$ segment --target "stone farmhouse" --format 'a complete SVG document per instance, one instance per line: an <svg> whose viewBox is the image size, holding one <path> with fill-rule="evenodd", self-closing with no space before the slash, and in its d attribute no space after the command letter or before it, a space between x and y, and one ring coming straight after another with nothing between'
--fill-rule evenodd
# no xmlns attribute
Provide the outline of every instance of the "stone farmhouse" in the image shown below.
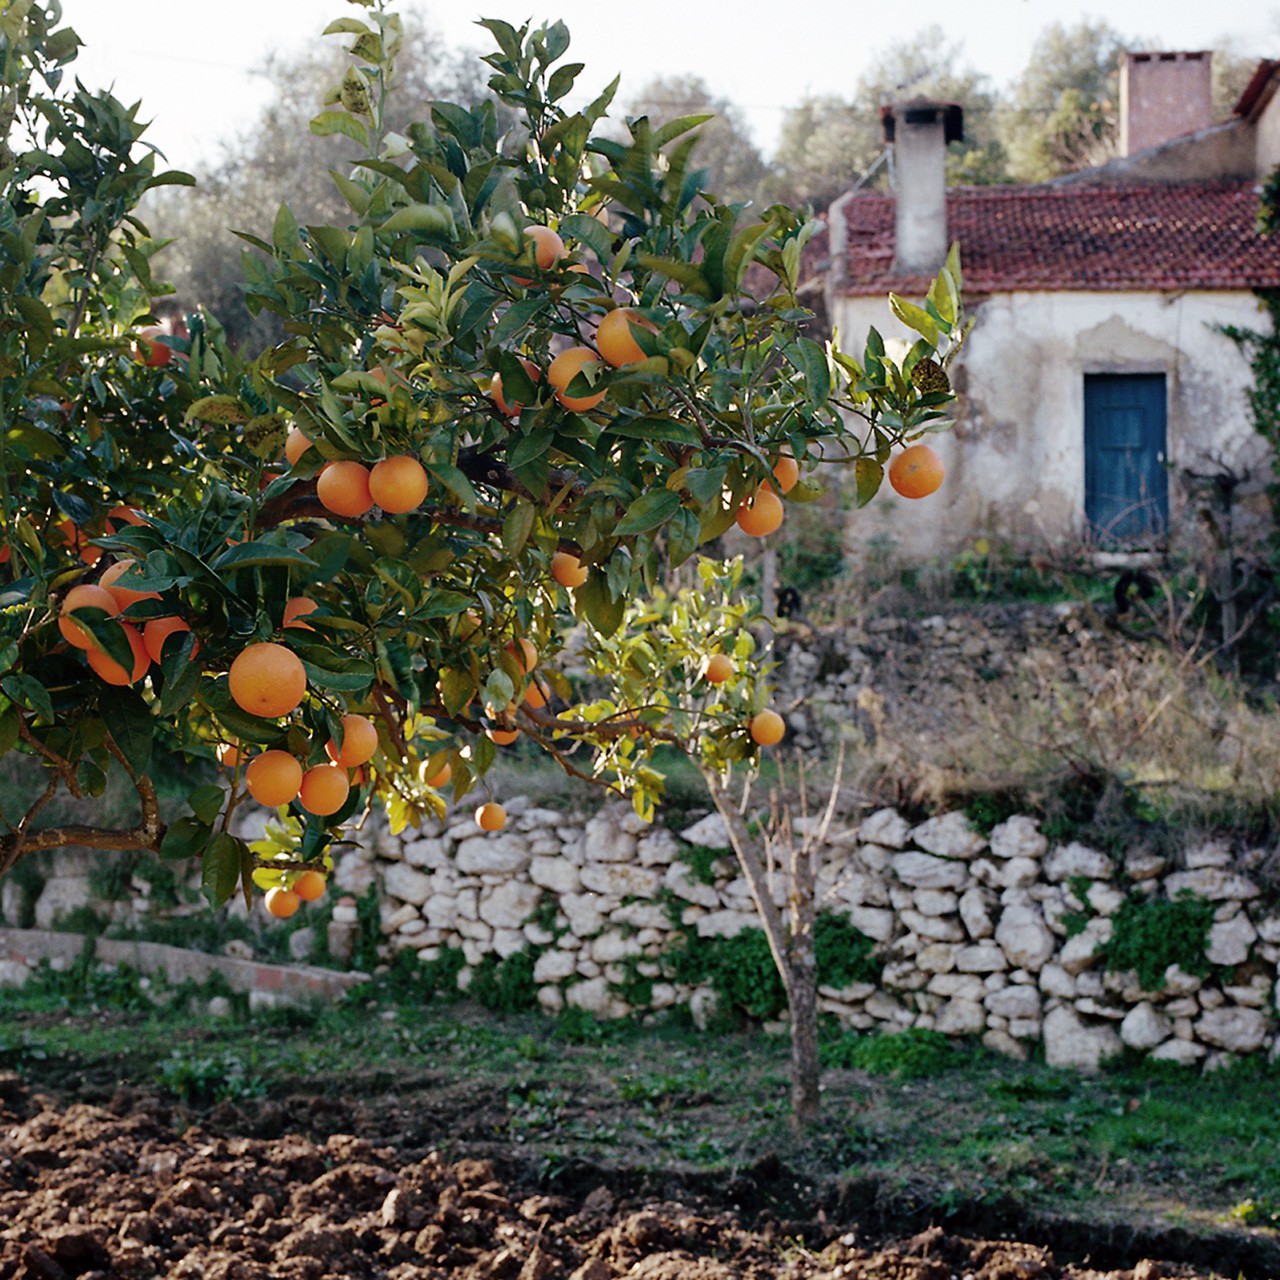
<svg viewBox="0 0 1280 1280"><path fill-rule="evenodd" d="M1280 235L1265 239L1256 228L1261 180L1280 163L1280 63L1262 62L1227 122L1211 122L1209 53L1130 53L1122 67L1120 159L1046 184L946 188L944 147L963 135L961 106L919 99L886 107L882 118L893 161L893 190L849 192L835 201L807 256L842 348L860 354L869 325L888 338L908 336L885 306L888 290L918 300L954 240L961 246L966 307L975 324L952 373L959 399L954 430L935 442L949 469L942 491L927 502L905 502L887 490L850 525L859 547L886 544L905 560L954 553L985 535L1025 549L1082 544L1102 550L1159 553L1196 530L1190 507L1215 477L1230 477L1238 498L1237 529L1263 516L1262 490L1270 469L1266 446L1252 428L1247 397L1252 379L1246 358L1219 327L1270 328L1256 291L1280 288Z"/></svg>

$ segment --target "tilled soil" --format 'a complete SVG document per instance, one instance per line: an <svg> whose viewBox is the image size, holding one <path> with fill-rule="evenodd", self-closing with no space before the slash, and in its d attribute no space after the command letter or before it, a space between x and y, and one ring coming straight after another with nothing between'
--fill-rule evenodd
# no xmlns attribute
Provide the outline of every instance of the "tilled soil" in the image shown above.
<svg viewBox="0 0 1280 1280"><path fill-rule="evenodd" d="M315 1136L280 1128L279 1108L255 1118L237 1108L216 1109L198 1123L154 1096L123 1089L108 1105L65 1104L9 1076L0 1078L0 1280L266 1280L425 1280L437 1277L512 1280L761 1280L765 1277L864 1280L1206 1280L1212 1272L1147 1260L1120 1272L1060 1264L1041 1246L1007 1240L972 1240L931 1228L907 1240L868 1243L846 1224L778 1221L766 1210L748 1218L673 1184L657 1194L617 1194L604 1184L555 1195L497 1174L491 1160L444 1158L346 1133Z"/></svg>

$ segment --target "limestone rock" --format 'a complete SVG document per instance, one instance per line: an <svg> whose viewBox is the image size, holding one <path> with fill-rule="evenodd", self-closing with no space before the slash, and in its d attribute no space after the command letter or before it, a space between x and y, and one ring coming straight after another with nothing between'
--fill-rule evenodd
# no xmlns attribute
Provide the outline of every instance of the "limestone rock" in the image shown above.
<svg viewBox="0 0 1280 1280"><path fill-rule="evenodd" d="M518 930L537 906L541 894L537 886L525 881L513 879L499 884L480 897L478 907L480 919L494 928Z"/></svg>
<svg viewBox="0 0 1280 1280"><path fill-rule="evenodd" d="M588 863L581 868L581 880L584 887L599 893L620 897L654 898L662 881L656 870L625 863L596 864Z"/></svg>
<svg viewBox="0 0 1280 1280"><path fill-rule="evenodd" d="M1013 965L1033 973L1039 971L1054 953L1055 941L1038 908L1029 906L1007 908L1002 914L994 938Z"/></svg>
<svg viewBox="0 0 1280 1280"><path fill-rule="evenodd" d="M1172 1021L1145 1001L1134 1006L1121 1021L1119 1032L1123 1044L1138 1050L1151 1050L1171 1037L1174 1030Z"/></svg>
<svg viewBox="0 0 1280 1280"><path fill-rule="evenodd" d="M981 978L976 975L948 972L938 974L931 978L926 987L927 992L943 997L960 997L977 1003L984 998L985 992Z"/></svg>
<svg viewBox="0 0 1280 1280"><path fill-rule="evenodd" d="M1186 850L1183 861L1188 870L1212 867L1221 868L1230 866L1233 860L1229 843L1224 838L1213 838L1205 841Z"/></svg>
<svg viewBox="0 0 1280 1280"><path fill-rule="evenodd" d="M1203 1041L1233 1053L1252 1053L1261 1047L1269 1029L1267 1016L1260 1010L1225 1004L1220 1008L1204 1011L1195 1024L1196 1035Z"/></svg>
<svg viewBox="0 0 1280 1280"><path fill-rule="evenodd" d="M1013 985L988 994L983 1002L987 1010L992 1014L1009 1019L1026 1018L1040 1019L1042 1010L1040 994L1036 987L1025 985Z"/></svg>
<svg viewBox="0 0 1280 1280"><path fill-rule="evenodd" d="M990 1051L1018 1060L1026 1060L1029 1056L1029 1049L1007 1031L996 1029L986 1031L982 1038L982 1044Z"/></svg>
<svg viewBox="0 0 1280 1280"><path fill-rule="evenodd" d="M692 845L713 849L731 850L731 841L727 827L718 813L712 813L680 833L682 839Z"/></svg>
<svg viewBox="0 0 1280 1280"><path fill-rule="evenodd" d="M994 933L994 926L990 913L988 895L981 889L975 886L967 890L959 899L958 907L961 918L970 937L975 940L991 937Z"/></svg>
<svg viewBox="0 0 1280 1280"><path fill-rule="evenodd" d="M958 919L938 916L928 916L909 909L905 909L899 913L902 923L911 931L921 937L936 941L959 943L965 940L965 933Z"/></svg>
<svg viewBox="0 0 1280 1280"><path fill-rule="evenodd" d="M1039 971L1038 985L1045 995L1068 999L1074 998L1077 993L1076 979L1057 963L1048 963Z"/></svg>
<svg viewBox="0 0 1280 1280"><path fill-rule="evenodd" d="M963 886L967 877L966 865L962 862L935 856L931 853L905 852L894 856L890 864L893 873L905 884L917 889L955 889Z"/></svg>
<svg viewBox="0 0 1280 1280"><path fill-rule="evenodd" d="M759 921L755 914L728 910L722 910L705 914L697 921L697 932L700 937L731 937L749 927L759 927Z"/></svg>
<svg viewBox="0 0 1280 1280"><path fill-rule="evenodd" d="M568 1004L601 1017L617 1016L618 1008L623 1004L612 992L606 979L601 976L586 979L567 988L564 994Z"/></svg>
<svg viewBox="0 0 1280 1280"><path fill-rule="evenodd" d="M696 878L687 864L677 860L668 866L663 878L664 887L677 897L711 909L717 908L720 904L720 896L713 885L709 885Z"/></svg>
<svg viewBox="0 0 1280 1280"><path fill-rule="evenodd" d="M37 929L50 929L74 910L90 905L93 897L87 875L59 875L47 879L34 906L34 922Z"/></svg>
<svg viewBox="0 0 1280 1280"><path fill-rule="evenodd" d="M532 859L526 840L514 831L487 835L473 835L461 842L456 852L455 863L459 871L465 874L494 874L515 875L525 870Z"/></svg>
<svg viewBox="0 0 1280 1280"><path fill-rule="evenodd" d="M1149 1056L1151 1060L1172 1062L1189 1067L1195 1065L1200 1058L1204 1057L1207 1051L1204 1047L1191 1040L1181 1039L1170 1039L1152 1050Z"/></svg>
<svg viewBox="0 0 1280 1280"><path fill-rule="evenodd" d="M1092 883L1086 894L1087 904L1097 916L1110 916L1116 913L1125 900L1125 895L1113 886L1100 883Z"/></svg>
<svg viewBox="0 0 1280 1280"><path fill-rule="evenodd" d="M555 949L542 952L534 964L533 977L535 982L540 985L559 981L572 975L576 969L576 956L571 952Z"/></svg>
<svg viewBox="0 0 1280 1280"><path fill-rule="evenodd" d="M1048 839L1040 832L1034 819L1021 815L1016 815L992 829L990 840L990 851L993 856L1002 859L1023 858L1039 861L1048 849Z"/></svg>
<svg viewBox="0 0 1280 1280"><path fill-rule="evenodd" d="M877 942L884 942L891 937L894 929L896 918L892 911L876 907L859 906L849 910L848 915L851 923L862 933Z"/></svg>
<svg viewBox="0 0 1280 1280"><path fill-rule="evenodd" d="M584 850L586 863L631 863L636 861L637 837L622 826L622 814L618 808L612 806L602 810L587 821L584 832Z"/></svg>
<svg viewBox="0 0 1280 1280"><path fill-rule="evenodd" d="M938 917L950 915L957 910L958 900L954 892L945 890L919 889L912 895L916 911L922 915Z"/></svg>
<svg viewBox="0 0 1280 1280"><path fill-rule="evenodd" d="M1206 958L1214 965L1233 966L1246 963L1250 948L1259 935L1247 915L1241 914L1227 921L1215 924L1209 930Z"/></svg>
<svg viewBox="0 0 1280 1280"><path fill-rule="evenodd" d="M960 1036L980 1034L986 1027L986 1014L982 1005L977 1002L957 997L950 1000L937 1012L935 1023L935 1029L943 1034Z"/></svg>
<svg viewBox="0 0 1280 1280"><path fill-rule="evenodd" d="M537 886L548 889L558 895L578 892L581 888L581 879L579 867L572 862L557 856L538 856L531 859L528 868L529 879Z"/></svg>
<svg viewBox="0 0 1280 1280"><path fill-rule="evenodd" d="M1084 931L1067 940L1058 953L1057 962L1068 974L1077 975L1101 962L1102 956L1098 949L1110 940L1113 927L1111 920L1104 918L1095 918L1089 922Z"/></svg>
<svg viewBox="0 0 1280 1280"><path fill-rule="evenodd" d="M603 965L615 963L627 957L643 954L643 948L635 935L627 935L618 930L609 930L596 937L590 944L590 956L597 963Z"/></svg>
<svg viewBox="0 0 1280 1280"><path fill-rule="evenodd" d="M428 875L411 867L406 863L393 863L388 865L384 874L383 886L386 897L419 906L426 902L431 895L433 887L432 878Z"/></svg>
<svg viewBox="0 0 1280 1280"><path fill-rule="evenodd" d="M1169 874L1165 881L1165 892L1170 899L1176 899L1184 890L1213 901L1235 900L1244 901L1258 897L1262 890L1251 880L1241 874L1217 867L1206 867Z"/></svg>
<svg viewBox="0 0 1280 1280"><path fill-rule="evenodd" d="M1041 871L1040 861L1024 857L1015 857L1010 859L997 872L997 883L1006 888L1020 888L1034 884L1039 878Z"/></svg>
<svg viewBox="0 0 1280 1280"><path fill-rule="evenodd" d="M592 893L568 894L561 897L559 905L567 920L572 934L579 939L584 939L592 936L602 928L604 921L604 906L599 895Z"/></svg>
<svg viewBox="0 0 1280 1280"><path fill-rule="evenodd" d="M932 818L911 830L910 837L914 844L928 853L947 858L968 859L975 857L986 847L987 842L972 826L966 814L957 810Z"/></svg>
<svg viewBox="0 0 1280 1280"><path fill-rule="evenodd" d="M1078 876L1085 876L1092 880L1109 880L1114 872L1114 866L1109 856L1076 842L1074 842L1050 852L1045 864L1045 875L1051 882L1060 883Z"/></svg>
<svg viewBox="0 0 1280 1280"><path fill-rule="evenodd" d="M989 973L1002 972L1008 969L1008 961L1002 947L989 942L983 942L973 945L959 948L956 953L956 968L963 973Z"/></svg>
<svg viewBox="0 0 1280 1280"><path fill-rule="evenodd" d="M900 850L906 847L911 829L909 824L894 808L884 808L873 813L863 820L859 829L859 839L865 844L882 846L887 848Z"/></svg>
<svg viewBox="0 0 1280 1280"><path fill-rule="evenodd" d="M956 963L955 947L944 943L934 943L922 948L914 957L914 964L922 972L928 974L944 974L954 970Z"/></svg>
<svg viewBox="0 0 1280 1280"><path fill-rule="evenodd" d="M1087 1026L1073 1009L1067 1006L1060 1006L1049 1011L1043 1020L1042 1031L1046 1064L1050 1066L1076 1069L1089 1074L1096 1073L1104 1061L1119 1054L1123 1044L1113 1028Z"/></svg>
<svg viewBox="0 0 1280 1280"><path fill-rule="evenodd" d="M671 864L679 857L679 845L674 834L664 827L655 826L639 837L637 847L640 864L646 867Z"/></svg>

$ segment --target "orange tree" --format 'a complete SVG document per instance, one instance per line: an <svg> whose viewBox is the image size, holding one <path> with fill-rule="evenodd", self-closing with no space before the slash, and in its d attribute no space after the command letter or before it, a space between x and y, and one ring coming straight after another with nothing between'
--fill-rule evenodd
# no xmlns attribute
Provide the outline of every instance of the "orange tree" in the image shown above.
<svg viewBox="0 0 1280 1280"><path fill-rule="evenodd" d="M796 299L802 249L816 226L781 205L756 213L705 194L689 164L700 116L659 127L632 119L625 141L600 133L617 81L578 112L563 106L579 73L562 24L532 29L489 20L492 101L468 109L442 101L402 134L383 127L402 32L399 17L375 0L327 29L349 39L349 67L311 127L350 140L351 165L332 176L350 211L342 226L303 226L282 206L269 241L243 236L247 300L280 320L284 339L263 352L229 351L214 319L196 311L182 337L155 337L153 243L135 209L149 187L188 178L157 171L133 108L60 82L78 43L51 1L11 0L0 12L4 133L0 227L1 574L0 752L22 751L42 764L46 786L0 829L0 870L33 851L71 843L199 861L211 904L260 888L292 891L303 872L327 872L334 838L376 798L399 827L480 786L498 751L518 735L577 773L632 795L645 815L662 792L652 753L663 742L690 754L714 776L752 762L778 729L764 716L767 672L751 663L744 605L724 593L731 570L708 570L699 625L653 627L646 610L669 572L734 525L813 497L820 466L851 465L860 503L872 498L892 453L939 421L950 395L945 368L959 338L959 267L953 256L920 305L890 300L919 340L895 361L873 331L859 359L803 335L809 315ZM136 789L141 811L130 828L49 824L56 795L98 796L116 771ZM151 778L158 760L210 766L177 818L162 823ZM254 849L234 834L233 813L256 794L283 812L273 840ZM594 636L594 679L578 686L557 670L556 656L573 624ZM715 650L736 665L709 681L703 666ZM478 815L487 830L501 824L496 801Z"/></svg>

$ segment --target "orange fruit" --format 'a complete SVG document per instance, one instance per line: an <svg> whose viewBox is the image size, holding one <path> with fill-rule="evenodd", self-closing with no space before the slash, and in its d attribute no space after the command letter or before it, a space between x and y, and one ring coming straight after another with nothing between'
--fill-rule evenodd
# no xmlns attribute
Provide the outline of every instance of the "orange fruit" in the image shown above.
<svg viewBox="0 0 1280 1280"><path fill-rule="evenodd" d="M714 685L722 684L736 672L735 663L725 654L717 653L709 656L704 665L702 675L710 683Z"/></svg>
<svg viewBox="0 0 1280 1280"><path fill-rule="evenodd" d="M261 753L249 761L245 771L245 781L248 792L259 803L268 807L277 807L288 804L298 797L303 777L303 766L294 756L284 750L272 749Z"/></svg>
<svg viewBox="0 0 1280 1280"><path fill-rule="evenodd" d="M143 627L143 636L144 646L151 661L159 665L162 660L164 646L168 637L176 633L189 632L192 628L182 619L175 616L149 620ZM200 647L198 639L193 646L193 658L199 651Z"/></svg>
<svg viewBox="0 0 1280 1280"><path fill-rule="evenodd" d="M63 598L58 625L60 631L67 642L77 648L88 650L95 647L96 643L91 634L76 623L69 615L74 610L80 608L97 608L114 617L121 612L121 606L112 594L100 585L81 584L71 588Z"/></svg>
<svg viewBox="0 0 1280 1280"><path fill-rule="evenodd" d="M524 702L529 706L536 709L544 708L547 703L547 694L535 678L528 683L524 695Z"/></svg>
<svg viewBox="0 0 1280 1280"><path fill-rule="evenodd" d="M133 666L128 671L103 651L95 647L86 651L86 658L91 669L106 683L116 686L132 685L144 676L149 665L149 659L141 637L136 628L126 623L121 624L133 654Z"/></svg>
<svg viewBox="0 0 1280 1280"><path fill-rule="evenodd" d="M155 368L161 367L168 363L172 356L172 348L167 344L157 339L161 331L155 329L144 330L136 340L131 349L131 354L134 360L148 367Z"/></svg>
<svg viewBox="0 0 1280 1280"><path fill-rule="evenodd" d="M306 693L307 679L302 662L292 651L277 643L259 642L248 645L234 660L229 671L229 687L232 698L241 709L251 714L269 718L277 718L289 714L299 705Z"/></svg>
<svg viewBox="0 0 1280 1280"><path fill-rule="evenodd" d="M294 915L300 907L301 900L298 894L292 890L281 886L277 886L267 890L264 899L264 904L267 910L271 915L281 919L287 919Z"/></svg>
<svg viewBox="0 0 1280 1280"><path fill-rule="evenodd" d="M286 439L284 450L287 461L292 465L296 465L305 452L312 447L312 441L296 425L290 427Z"/></svg>
<svg viewBox="0 0 1280 1280"><path fill-rule="evenodd" d="M347 518L360 518L366 514L375 503L370 490L370 473L361 463L347 460L330 462L321 471L317 479L317 495L324 507L335 514Z"/></svg>
<svg viewBox="0 0 1280 1280"><path fill-rule="evenodd" d="M531 673L537 665L539 656L537 648L531 641L524 637L508 642L505 646L506 651L512 653L519 661L525 674Z"/></svg>
<svg viewBox="0 0 1280 1280"><path fill-rule="evenodd" d="M569 552L557 551L552 558L550 567L551 575L559 584L568 589L580 587L587 581L590 572L582 566L578 557Z"/></svg>
<svg viewBox="0 0 1280 1280"><path fill-rule="evenodd" d="M519 402L508 403L504 396L501 375L495 372L491 380L488 394L500 412L509 417L518 417L523 407ZM529 360L523 357L518 357L530 380L535 384L541 380L540 370Z"/></svg>
<svg viewBox="0 0 1280 1280"><path fill-rule="evenodd" d="M475 812L475 818L479 827L486 832L492 832L502 829L506 822L506 812L500 804L490 801L479 806Z"/></svg>
<svg viewBox="0 0 1280 1280"><path fill-rule="evenodd" d="M944 477L944 467L936 452L926 444L916 444L908 447L896 455L890 463L888 473L890 485L899 495L911 499L923 498L935 492L940 486Z"/></svg>
<svg viewBox="0 0 1280 1280"><path fill-rule="evenodd" d="M345 769L335 764L313 766L302 776L299 797L302 807L316 816L328 816L338 811L347 801L350 789L350 783Z"/></svg>
<svg viewBox="0 0 1280 1280"><path fill-rule="evenodd" d="M434 789L438 789L448 784L451 778L452 771L450 763L446 761L437 772L425 780L425 785Z"/></svg>
<svg viewBox="0 0 1280 1280"><path fill-rule="evenodd" d="M226 768L235 768L240 762L242 757L237 745L232 743L220 743L216 745L215 754L218 764Z"/></svg>
<svg viewBox="0 0 1280 1280"><path fill-rule="evenodd" d="M479 630L481 626L480 616L469 610L461 614L458 621L456 630L459 639L465 641L474 636Z"/></svg>
<svg viewBox="0 0 1280 1280"><path fill-rule="evenodd" d="M102 548L89 544L80 529L69 519L64 519L55 526L55 534L61 534L61 542L55 537L52 542L56 546L62 546L75 552L86 566L93 567L104 553Z"/></svg>
<svg viewBox="0 0 1280 1280"><path fill-rule="evenodd" d="M291 887L295 895L303 901L315 901L323 897L327 886L327 879L321 872L311 869L303 871L296 876Z"/></svg>
<svg viewBox="0 0 1280 1280"><path fill-rule="evenodd" d="M291 628L312 631L315 630L308 624L298 621L299 618L318 610L318 604L313 598L303 596L288 599L284 605L282 620L282 628Z"/></svg>
<svg viewBox="0 0 1280 1280"><path fill-rule="evenodd" d="M387 513L404 513L416 509L425 498L428 490L428 479L426 471L417 459L407 455L395 455L382 460L374 465L369 475L368 486L373 501Z"/></svg>
<svg viewBox="0 0 1280 1280"><path fill-rule="evenodd" d="M751 718L748 726L751 738L758 744L764 746L772 746L781 741L785 733L786 727L783 717L770 709L764 709Z"/></svg>
<svg viewBox="0 0 1280 1280"><path fill-rule="evenodd" d="M585 412L596 406L605 398L606 393L603 389L597 393L583 396L569 396L565 394L565 389L583 368L593 365L603 369L603 361L588 347L577 346L568 349L555 357L548 368L547 379L555 390L555 398L566 408L573 412Z"/></svg>
<svg viewBox="0 0 1280 1280"><path fill-rule="evenodd" d="M648 358L632 334L632 325L656 333L656 326L628 308L619 307L605 315L599 324L596 334L596 344L600 354L607 363L614 367L622 367Z"/></svg>
<svg viewBox="0 0 1280 1280"><path fill-rule="evenodd" d="M780 456L773 469L773 475L782 493L788 493L798 481L800 472L798 462L794 457L785 454Z"/></svg>
<svg viewBox="0 0 1280 1280"><path fill-rule="evenodd" d="M326 752L333 762L349 770L370 761L378 748L378 736L376 727L371 720L361 715L351 714L342 717L343 739L340 749L332 737L326 745Z"/></svg>
<svg viewBox="0 0 1280 1280"><path fill-rule="evenodd" d="M98 585L110 591L122 610L140 600L161 598L157 592L142 591L116 585L120 577L136 567L136 561L131 558L125 558L108 567L100 576Z"/></svg>
<svg viewBox="0 0 1280 1280"><path fill-rule="evenodd" d="M767 483L761 485L754 495L741 504L735 520L742 532L755 537L762 537L773 533L781 526L784 516L784 508L781 500Z"/></svg>
<svg viewBox="0 0 1280 1280"><path fill-rule="evenodd" d="M138 509L124 505L117 505L108 512L107 525L111 526L113 521L136 526L143 526L146 522L142 514Z"/></svg>
<svg viewBox="0 0 1280 1280"><path fill-rule="evenodd" d="M509 745L515 742L519 736L519 729L505 729L493 728L486 731L488 736L496 745L503 746Z"/></svg>
<svg viewBox="0 0 1280 1280"><path fill-rule="evenodd" d="M540 271L548 271L566 254L566 247L561 237L549 227L538 225L531 225L523 229L522 234L524 239L534 244L536 265ZM529 278L513 277L514 282L523 286L533 283Z"/></svg>

